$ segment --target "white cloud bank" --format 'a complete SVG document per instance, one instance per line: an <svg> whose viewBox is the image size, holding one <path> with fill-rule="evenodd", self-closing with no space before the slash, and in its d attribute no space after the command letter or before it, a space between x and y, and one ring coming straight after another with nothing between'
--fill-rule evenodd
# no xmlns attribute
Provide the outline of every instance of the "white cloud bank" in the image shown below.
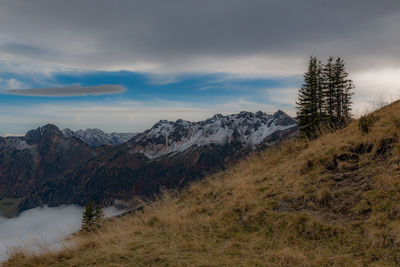
<svg viewBox="0 0 400 267"><path fill-rule="evenodd" d="M83 207L72 206L64 206L57 208L47 208L49 207L31 209L21 213L18 217L7 219L0 216L0 262L8 259L8 252L13 252L17 246L24 250L32 252L38 252L43 248L51 250L62 248L64 239L70 234L79 230Z"/></svg>
<svg viewBox="0 0 400 267"><path fill-rule="evenodd" d="M68 245L66 238L71 234L80 230L83 208L74 205L51 208L47 207L31 209L23 212L17 217L8 219L0 216L0 263L8 258L9 253L19 249L33 253L56 250ZM111 217L120 214L124 210L117 210L114 206L104 208L104 213L106 217Z"/></svg>

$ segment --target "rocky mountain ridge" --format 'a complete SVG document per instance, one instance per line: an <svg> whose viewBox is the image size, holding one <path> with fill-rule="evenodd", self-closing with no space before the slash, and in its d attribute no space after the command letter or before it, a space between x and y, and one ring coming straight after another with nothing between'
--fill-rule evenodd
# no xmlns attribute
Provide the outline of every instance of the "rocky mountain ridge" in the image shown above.
<svg viewBox="0 0 400 267"><path fill-rule="evenodd" d="M71 138L66 138L56 126L49 124L30 131L24 137L9 137L0 139L0 197L22 197L33 192L43 183L54 178L59 176L85 162L90 158L99 155L101 151L92 148L79 139Z"/></svg>
<svg viewBox="0 0 400 267"><path fill-rule="evenodd" d="M149 158L156 158L167 154L185 151L187 149L192 146L200 146L212 144L223 145L228 143L237 142L247 148L254 148L261 143L268 136L277 131L283 131L297 126L296 121L280 110L272 115L260 111L256 113L246 112L224 116L220 114L215 115L211 118L203 121L193 122L182 120L172 121L162 120L157 123L150 129L141 134L139 134L129 141L128 144L132 152L139 152L144 154Z"/></svg>
<svg viewBox="0 0 400 267"><path fill-rule="evenodd" d="M297 132L296 122L281 110L272 115L261 112L254 113L248 112L225 116L217 115L201 122L190 122L179 119L175 122L163 121L158 122L150 129L117 146L91 146L75 136L69 137L55 126L50 124L28 132L24 137L9 137L0 139L0 197L10 197L22 199L18 209L22 210L42 205L57 206L63 204L84 204L91 199L106 206L117 199L127 199L137 196L151 197L158 193L161 188L170 188L181 187L194 180L202 178L205 174L224 169L227 163L238 159L255 149L264 148L289 137Z"/></svg>
<svg viewBox="0 0 400 267"><path fill-rule="evenodd" d="M86 130L82 130L73 131L68 128L66 128L61 131L67 137L75 137L80 139L91 146L96 147L103 145L113 145L111 146L119 145L126 142L138 134L134 133L115 133L117 132L108 133L96 128L87 128Z"/></svg>

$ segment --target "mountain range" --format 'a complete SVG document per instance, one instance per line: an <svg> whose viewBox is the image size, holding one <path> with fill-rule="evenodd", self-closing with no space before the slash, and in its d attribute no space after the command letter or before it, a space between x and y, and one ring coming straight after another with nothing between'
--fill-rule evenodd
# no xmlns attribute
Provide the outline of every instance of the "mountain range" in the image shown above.
<svg viewBox="0 0 400 267"><path fill-rule="evenodd" d="M95 128L94 129L88 128L85 130L72 131L71 129L67 128L62 130L63 135L66 137L75 137L80 139L86 143L91 146L96 147L103 145L112 145L112 146L121 144L126 142L130 139L134 137L137 133L118 133L114 132L110 133L107 133L99 129Z"/></svg>
<svg viewBox="0 0 400 267"><path fill-rule="evenodd" d="M57 206L63 204L83 204L90 200L107 206L117 199L129 199L135 196L147 197L151 198L163 188L172 188L185 186L188 182L202 178L206 174L221 170L229 163L252 151L265 148L293 135L297 132L297 122L281 110L273 114L244 112L226 116L218 114L204 121L192 122L182 120L172 121L161 120L150 129L138 134L113 135L120 137L112 139L112 134L106 134L100 130L92 129L74 132L67 129L61 131L56 126L49 124L30 131L23 137L14 137L0 138L0 196L18 199L18 211L42 205Z"/></svg>

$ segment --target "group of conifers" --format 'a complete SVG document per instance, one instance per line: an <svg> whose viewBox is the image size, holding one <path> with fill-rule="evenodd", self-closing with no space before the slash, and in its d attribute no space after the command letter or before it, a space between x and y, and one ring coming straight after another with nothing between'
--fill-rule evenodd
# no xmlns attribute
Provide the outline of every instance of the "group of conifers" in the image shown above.
<svg viewBox="0 0 400 267"><path fill-rule="evenodd" d="M350 115L352 101L351 100L353 93L354 86L346 70L344 61L340 58L329 57L325 64L312 55L309 60L308 70L304 73L304 83L299 90L297 104L297 118L300 129L301 136L311 138L318 136L323 131L330 129L335 129L345 127L351 119L351 113Z"/></svg>

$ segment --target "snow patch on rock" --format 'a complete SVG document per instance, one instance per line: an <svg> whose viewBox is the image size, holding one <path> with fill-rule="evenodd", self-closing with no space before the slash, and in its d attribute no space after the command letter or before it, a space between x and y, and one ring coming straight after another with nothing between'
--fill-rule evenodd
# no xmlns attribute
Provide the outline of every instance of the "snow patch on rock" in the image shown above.
<svg viewBox="0 0 400 267"><path fill-rule="evenodd" d="M93 129L87 128L89 129L83 130L73 131L67 128L61 131L65 137L74 137L78 138L91 146L96 147L103 145L118 145L126 142L132 138L137 134L134 133L118 133L114 132L110 133L106 133L99 129Z"/></svg>
<svg viewBox="0 0 400 267"><path fill-rule="evenodd" d="M216 114L211 118L203 121L193 122L182 120L172 121L162 120L155 124L150 130L138 135L130 141L131 151L143 153L149 158L156 158L167 154L184 151L193 146L202 146L212 144L217 144L221 145L232 142L239 142L244 146L253 148L264 140L268 136L279 130L285 130L297 126L296 121L281 110L273 114L267 114L260 111L256 113L248 112L243 112L226 116L220 114Z"/></svg>

